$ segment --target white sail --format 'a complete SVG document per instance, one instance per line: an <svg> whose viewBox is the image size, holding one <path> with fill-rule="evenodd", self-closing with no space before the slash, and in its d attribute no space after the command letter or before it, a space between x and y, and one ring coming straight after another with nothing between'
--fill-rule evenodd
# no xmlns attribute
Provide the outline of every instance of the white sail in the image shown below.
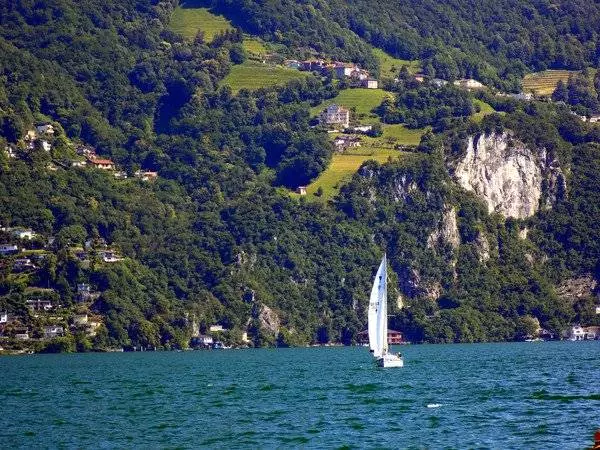
<svg viewBox="0 0 600 450"><path fill-rule="evenodd" d="M368 324L369 344L374 356L378 357L382 356L387 346L387 270L386 256L384 255L374 280L370 298L368 313Z"/></svg>

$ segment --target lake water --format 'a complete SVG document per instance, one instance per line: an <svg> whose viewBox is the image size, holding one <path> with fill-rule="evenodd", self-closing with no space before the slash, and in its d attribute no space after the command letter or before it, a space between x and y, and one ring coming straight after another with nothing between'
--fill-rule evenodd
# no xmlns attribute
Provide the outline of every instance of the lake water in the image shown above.
<svg viewBox="0 0 600 450"><path fill-rule="evenodd" d="M406 362L403 369L376 369L366 348L271 349L179 352L13 356L0 358L0 447L5 448L289 448L499 448L582 449L593 445L593 432L600 427L600 342L571 342L444 345L419 345L402 347Z"/></svg>

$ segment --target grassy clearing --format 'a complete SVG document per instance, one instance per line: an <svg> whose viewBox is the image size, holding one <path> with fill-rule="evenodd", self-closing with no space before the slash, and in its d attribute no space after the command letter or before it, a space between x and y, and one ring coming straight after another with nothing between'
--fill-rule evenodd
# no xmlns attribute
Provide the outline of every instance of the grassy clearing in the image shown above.
<svg viewBox="0 0 600 450"><path fill-rule="evenodd" d="M335 154L332 158L330 166L312 183L307 188L307 196L309 200L327 200L337 195L342 185L347 183L365 161L370 160L375 160L381 163L385 163L391 158L395 158L401 155L400 151L388 149L379 149L357 148L345 154ZM320 198L314 195L320 186L324 193Z"/></svg>
<svg viewBox="0 0 600 450"><path fill-rule="evenodd" d="M375 108L380 105L388 93L381 89L354 88L342 90L338 95L332 99L327 100L315 107L311 108L311 115L316 116L330 104L338 104L347 108L355 108L361 122L366 123L375 123L379 121L378 116L371 112Z"/></svg>
<svg viewBox="0 0 600 450"><path fill-rule="evenodd" d="M523 78L523 92L532 92L537 95L551 95L556 88L556 86L560 80L566 82L571 75L578 73L578 71L560 70L547 70L545 71L528 74Z"/></svg>
<svg viewBox="0 0 600 450"><path fill-rule="evenodd" d="M419 145L421 137L426 133L427 129L408 129L402 124L393 124L391 125L383 125L383 139L387 141L391 141L395 144L415 146Z"/></svg>
<svg viewBox="0 0 600 450"><path fill-rule="evenodd" d="M472 119L477 123L481 122L485 116L496 112L494 108L490 105L478 99L473 99L473 104L480 107L480 111L472 115Z"/></svg>
<svg viewBox="0 0 600 450"><path fill-rule="evenodd" d="M243 42L243 46L247 53L252 56L261 56L266 54L267 50L263 43L260 39L252 37L245 36Z"/></svg>
<svg viewBox="0 0 600 450"><path fill-rule="evenodd" d="M304 72L279 66L273 66L249 61L247 61L242 64L233 66L230 73L222 80L222 85L229 85L234 93L236 93L243 88L251 90L277 85L281 85L286 83L293 79L306 77L308 72Z"/></svg>
<svg viewBox="0 0 600 450"><path fill-rule="evenodd" d="M210 42L219 33L233 28L228 20L221 16L214 15L206 8L196 8L189 6L187 2L184 2L175 9L171 17L170 28L175 32L182 35L187 39L194 39L198 31L202 31L205 33L204 38L206 42Z"/></svg>
<svg viewBox="0 0 600 450"><path fill-rule="evenodd" d="M410 73L413 74L419 72L421 69L421 64L419 60L414 60L412 61L395 58L386 53L382 50L374 47L373 54L379 59L380 65L380 73L382 77L387 77L392 78L397 76L399 71L402 66L407 66Z"/></svg>

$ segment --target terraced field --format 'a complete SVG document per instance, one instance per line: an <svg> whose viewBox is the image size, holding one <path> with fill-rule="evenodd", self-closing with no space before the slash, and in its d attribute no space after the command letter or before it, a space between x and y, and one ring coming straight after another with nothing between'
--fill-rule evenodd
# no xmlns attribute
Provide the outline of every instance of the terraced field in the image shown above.
<svg viewBox="0 0 600 450"><path fill-rule="evenodd" d="M212 14L207 8L199 8L193 7L193 2L184 2L175 9L171 17L170 28L175 32L182 35L187 39L194 39L198 31L203 31L205 41L210 42L218 33L234 28L226 18Z"/></svg>
<svg viewBox="0 0 600 450"><path fill-rule="evenodd" d="M577 71L561 70L547 70L545 71L528 74L524 77L523 84L523 92L532 92L537 95L551 95L554 91L559 81L561 80L566 82L571 74L579 73Z"/></svg>
<svg viewBox="0 0 600 450"><path fill-rule="evenodd" d="M222 80L221 84L230 86L233 92L236 93L243 88L251 90L277 85L281 85L286 83L293 79L300 78L307 76L307 72L304 72L279 66L274 66L251 61L247 61L242 64L233 66L229 74Z"/></svg>
<svg viewBox="0 0 600 450"><path fill-rule="evenodd" d="M378 116L371 112L375 108L380 105L387 94L383 89L377 89L356 88L354 89L346 89L341 91L338 96L328 100L315 107L311 108L311 115L316 116L329 105L334 103L348 108L355 108L361 122L367 124L377 123L379 120Z"/></svg>
<svg viewBox="0 0 600 450"><path fill-rule="evenodd" d="M244 48L249 55L250 56L255 56L259 57L266 54L267 50L261 40L257 38L252 37L244 36L243 45Z"/></svg>
<svg viewBox="0 0 600 450"><path fill-rule="evenodd" d="M379 59L380 65L380 73L382 77L387 77L392 78L398 75L398 72L402 66L407 66L410 73L414 74L421 70L421 65L419 60L404 60L393 57L386 53L382 50L374 47L373 54Z"/></svg>

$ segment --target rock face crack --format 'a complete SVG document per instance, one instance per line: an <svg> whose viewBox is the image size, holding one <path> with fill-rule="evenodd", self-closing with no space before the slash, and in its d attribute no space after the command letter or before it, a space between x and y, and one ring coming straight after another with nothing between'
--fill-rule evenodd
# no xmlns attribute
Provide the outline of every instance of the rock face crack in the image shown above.
<svg viewBox="0 0 600 450"><path fill-rule="evenodd" d="M557 185L556 180L565 180L556 160L548 160L545 150L532 150L523 143L511 137L507 131L501 134L486 134L469 137L466 154L455 167L454 175L458 184L466 190L474 193L485 201L490 213L496 212L508 217L523 219L534 215L540 207L543 191L543 182L547 178L550 186ZM548 192L546 197L554 199L555 193Z"/></svg>

